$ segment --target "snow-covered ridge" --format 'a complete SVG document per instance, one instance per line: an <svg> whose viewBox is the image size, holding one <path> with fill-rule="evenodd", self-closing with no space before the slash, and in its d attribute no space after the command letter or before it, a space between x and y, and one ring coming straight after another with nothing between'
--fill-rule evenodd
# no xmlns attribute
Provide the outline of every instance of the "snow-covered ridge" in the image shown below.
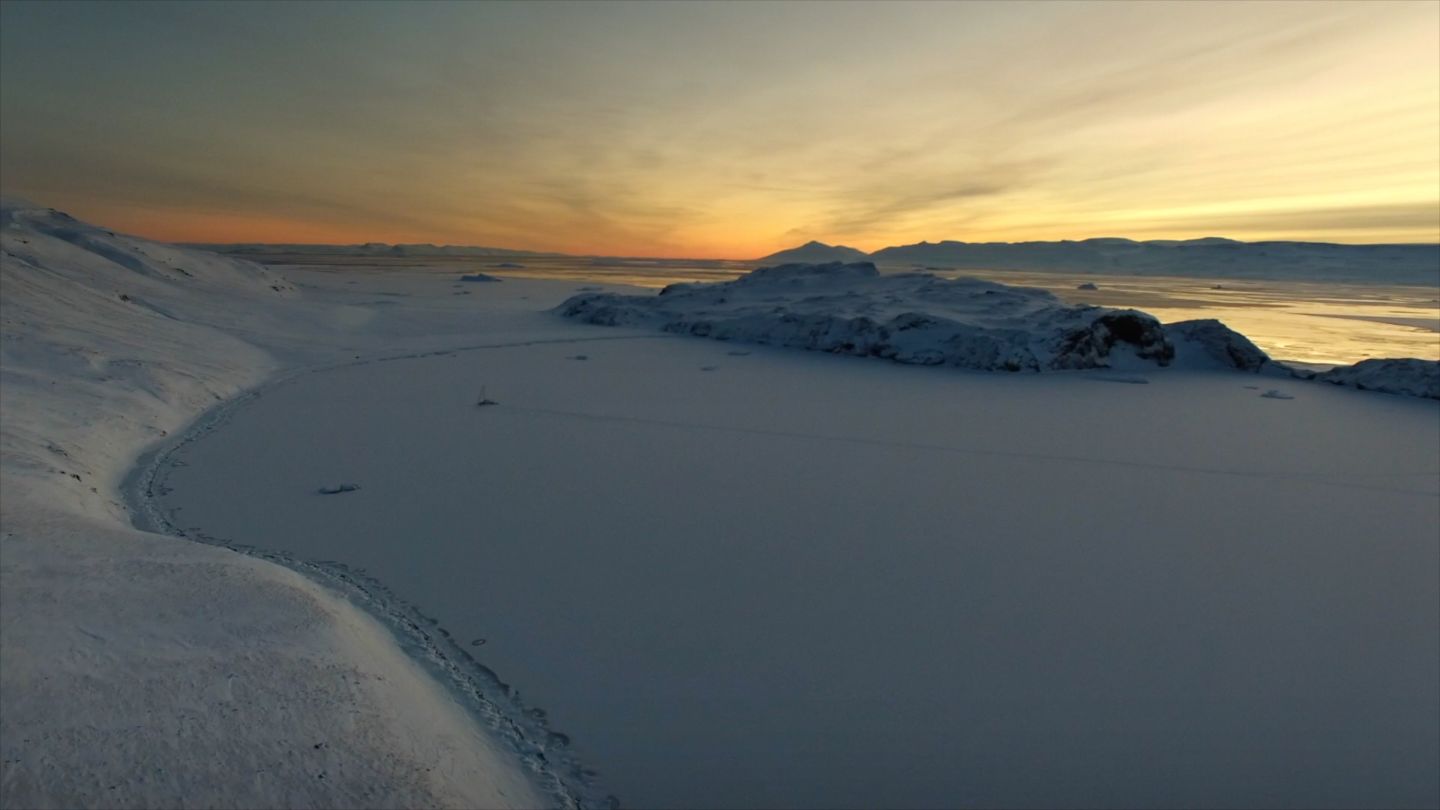
<svg viewBox="0 0 1440 810"><path fill-rule="evenodd" d="M949 365L978 370L1041 371L1106 367L1135 359L1164 367L1176 359L1176 341L1188 344L1182 355L1193 363L1256 370L1269 359L1251 343L1216 322L1191 322L1168 329L1152 316L1136 310L1067 305L1046 291L966 278L948 279L921 273L882 275L870 262L817 264L794 264L760 268L732 282L670 285L654 297L596 293L573 296L556 310L563 316L598 324L636 326L720 339L883 358L906 364Z"/></svg>
<svg viewBox="0 0 1440 810"><path fill-rule="evenodd" d="M1440 362L1410 358L1395 359L1368 359L1352 365L1334 368L1317 374L1304 373L1296 375L1309 379L1366 390L1436 399L1440 399Z"/></svg>
<svg viewBox="0 0 1440 810"><path fill-rule="evenodd" d="M142 450L177 433L206 410L255 386L281 369L350 351L346 330L368 315L354 307L326 308L305 300L287 280L251 262L120 235L27 202L5 199L0 210L0 548L0 803L6 807L129 806L536 806L570 801L549 766L482 724L428 668L403 650L383 618L359 608L353 598L260 558L134 528L118 490ZM262 347L296 346L285 358Z"/></svg>

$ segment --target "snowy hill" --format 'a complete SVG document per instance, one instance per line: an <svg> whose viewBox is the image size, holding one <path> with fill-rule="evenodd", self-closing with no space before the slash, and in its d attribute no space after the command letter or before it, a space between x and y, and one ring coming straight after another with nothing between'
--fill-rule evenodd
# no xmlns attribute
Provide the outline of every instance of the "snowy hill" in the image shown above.
<svg viewBox="0 0 1440 810"><path fill-rule="evenodd" d="M1075 241L1004 243L928 242L882 249L870 255L874 261L885 264L970 269L1185 276L1440 285L1440 244L1363 245L1293 242L1248 243L1212 237L1192 240L1161 240L1141 242L1116 237Z"/></svg>
<svg viewBox="0 0 1440 810"><path fill-rule="evenodd" d="M803 245L771 254L758 260L774 264L801 263L809 263L818 264L830 262L847 262L862 261L868 258L867 254L857 249L839 245L830 245L817 241L811 241Z"/></svg>
<svg viewBox="0 0 1440 810"><path fill-rule="evenodd" d="M287 301L297 294L289 282L256 264L121 235L85 224L61 212L7 199L0 208L0 365L5 383L0 392L7 418L0 442L7 464L39 469L54 467L59 456L68 472L81 475L65 486L91 508L104 508L106 495L90 491L96 476L110 473L100 484L113 487L130 451L128 441L153 439L160 423L177 420L241 389L273 364L263 352L200 321L199 313L214 314L211 323L239 323L247 318L235 310L240 300ZM105 437L81 447L67 447L54 434ZM56 403L35 413L38 423L19 416L34 411L39 396ZM107 427L121 428L120 436L106 432Z"/></svg>
<svg viewBox="0 0 1440 810"><path fill-rule="evenodd" d="M390 630L349 598L275 564L217 547L135 529L120 499L121 483L141 452L287 365L351 354L359 348L353 331L373 318L361 308L308 303L286 279L246 261L117 234L22 200L5 199L0 211L0 523L0 806L535 806L565 801L545 763L468 714L431 672L400 647Z"/></svg>
<svg viewBox="0 0 1440 810"><path fill-rule="evenodd" d="M1182 324L1171 337L1154 317L1140 311L1066 305L1047 291L971 279L946 279L927 274L881 274L870 262L817 264L792 264L758 269L730 283L670 285L654 297L596 293L575 296L556 309L563 316L597 324L645 327L719 339L883 358L906 364L949 365L979 370L1038 371L1108 367L1133 360L1164 366L1176 358L1175 340L1196 345L1184 355L1197 363L1255 370L1269 360L1253 344L1214 321L1197 330Z"/></svg>

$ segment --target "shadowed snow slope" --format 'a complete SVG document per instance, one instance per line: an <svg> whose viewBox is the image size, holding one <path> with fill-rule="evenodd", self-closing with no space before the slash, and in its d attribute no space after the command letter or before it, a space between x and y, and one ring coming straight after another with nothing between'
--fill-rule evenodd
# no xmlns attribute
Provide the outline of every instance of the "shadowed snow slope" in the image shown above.
<svg viewBox="0 0 1440 810"><path fill-rule="evenodd" d="M362 307L306 307L293 285L255 264L115 234L23 202L7 200L0 210L0 383L1 488L0 587L0 805L11 807L134 806L534 806L558 801L535 786L548 778L480 724L373 618L343 597L283 567L215 547L136 530L118 499L119 482L143 449L286 364L305 359L302 349L284 359L255 345L255 335L301 343L326 338L345 351L346 328L374 317Z"/></svg>

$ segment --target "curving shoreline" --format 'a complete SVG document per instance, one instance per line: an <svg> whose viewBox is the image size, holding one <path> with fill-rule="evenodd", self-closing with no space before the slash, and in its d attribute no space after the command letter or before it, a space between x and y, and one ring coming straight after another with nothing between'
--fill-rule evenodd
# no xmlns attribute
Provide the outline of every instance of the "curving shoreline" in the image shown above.
<svg viewBox="0 0 1440 810"><path fill-rule="evenodd" d="M0 236L4 285L0 443L0 641L0 805L23 807L124 806L603 806L607 801L537 716L526 714L511 690L470 662L421 613L387 598L384 587L354 572L286 560L167 530L141 503L156 463L176 447L279 384L352 357L436 353L517 336L558 337L571 330L536 330L525 296L556 294L552 283L507 284L493 295L502 304L479 318L469 301L449 297L449 279L419 274L375 283L417 302L398 313L375 306L377 296L322 275L308 292L255 264L95 229L56 211L6 202Z"/></svg>
<svg viewBox="0 0 1440 810"><path fill-rule="evenodd" d="M136 529L219 547L284 567L343 596L390 631L401 648L443 686L472 717L505 743L557 806L569 808L619 807L619 800L598 783L595 772L583 766L569 749L569 736L549 727L545 710L524 704L520 691L467 652L437 620L424 614L416 605L397 596L379 580L341 561L319 561L178 527L156 502L157 488L163 488L169 459L187 445L222 427L237 412L277 388L325 371L385 362L525 346L671 338L664 335L624 335L501 342L365 358L345 362L280 371L248 389L200 414L188 427L143 451L121 481L120 494Z"/></svg>

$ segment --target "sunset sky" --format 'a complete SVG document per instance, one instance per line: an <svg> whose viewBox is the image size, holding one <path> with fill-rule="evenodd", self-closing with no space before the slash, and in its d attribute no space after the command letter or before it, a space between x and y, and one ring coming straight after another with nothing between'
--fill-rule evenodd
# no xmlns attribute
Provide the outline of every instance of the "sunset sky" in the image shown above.
<svg viewBox="0 0 1440 810"><path fill-rule="evenodd" d="M1278 238L1349 242L1440 242L1440 2L1390 3L622 3L95 4L5 2L0 18L0 189L101 224L163 240L219 242L435 242L602 254L750 258L813 239L870 249L925 240L1027 240L1101 236Z"/></svg>

